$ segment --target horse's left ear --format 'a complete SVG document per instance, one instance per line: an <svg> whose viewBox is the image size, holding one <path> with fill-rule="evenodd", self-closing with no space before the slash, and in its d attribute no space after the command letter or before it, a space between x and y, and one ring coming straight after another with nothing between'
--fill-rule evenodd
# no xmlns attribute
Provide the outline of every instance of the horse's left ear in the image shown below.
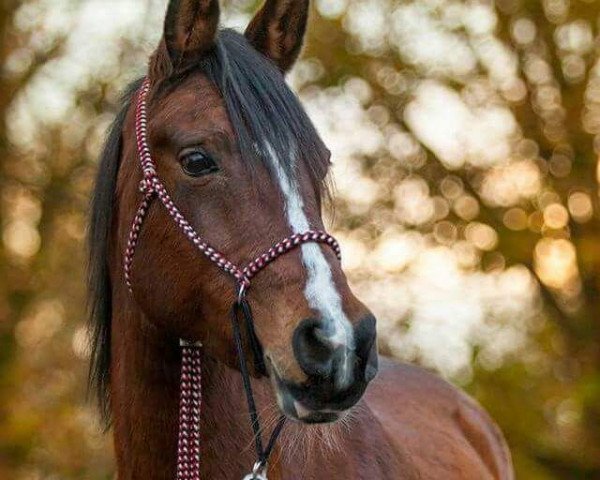
<svg viewBox="0 0 600 480"><path fill-rule="evenodd" d="M245 36L253 46L276 64L283 73L291 68L296 60L301 50L307 23L309 7L309 0L266 0L264 5L251 22L245 32Z"/></svg>

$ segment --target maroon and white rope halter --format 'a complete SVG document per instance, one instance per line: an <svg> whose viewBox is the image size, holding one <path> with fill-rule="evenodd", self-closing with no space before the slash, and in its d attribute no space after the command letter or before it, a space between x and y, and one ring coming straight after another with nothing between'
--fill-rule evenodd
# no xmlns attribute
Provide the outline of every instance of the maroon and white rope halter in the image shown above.
<svg viewBox="0 0 600 480"><path fill-rule="evenodd" d="M130 292L132 288L132 270L134 254L144 220L154 198L158 198L171 217L197 249L222 270L235 278L238 291L237 304L240 305L253 277L275 259L305 243L314 242L328 245L339 259L341 255L338 243L333 237L324 231L312 230L291 235L273 246L243 267L239 267L202 239L174 203L158 175L156 166L151 156L148 140L148 128L147 97L151 86L147 78L142 85L137 98L135 125L137 147L143 175L139 189L144 196L139 206L131 227L123 262L125 280ZM180 396L177 480L200 480L200 444L201 378L200 343L181 340L182 358ZM257 478L266 471L266 458L259 458L254 470L247 478ZM253 399L249 398L249 403L252 417ZM240 351L240 364L244 363L242 373L245 369L245 364ZM249 382L246 373L244 380ZM253 396L250 388L249 397Z"/></svg>

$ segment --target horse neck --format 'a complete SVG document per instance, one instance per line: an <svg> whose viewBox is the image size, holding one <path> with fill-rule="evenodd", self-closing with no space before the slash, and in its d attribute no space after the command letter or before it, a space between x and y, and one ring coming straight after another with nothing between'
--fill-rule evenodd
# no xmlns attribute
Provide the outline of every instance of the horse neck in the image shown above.
<svg viewBox="0 0 600 480"><path fill-rule="evenodd" d="M129 300L125 299L126 307L114 308L112 337L111 396L114 424L115 448L120 479L175 478L176 462L181 354L176 340L157 330ZM216 361L204 356L202 363L202 411L201 418L202 478L235 478L252 467L255 457L243 390L239 373ZM262 409L272 410L273 414L264 417L276 417L267 380L255 380L253 383L258 402Z"/></svg>

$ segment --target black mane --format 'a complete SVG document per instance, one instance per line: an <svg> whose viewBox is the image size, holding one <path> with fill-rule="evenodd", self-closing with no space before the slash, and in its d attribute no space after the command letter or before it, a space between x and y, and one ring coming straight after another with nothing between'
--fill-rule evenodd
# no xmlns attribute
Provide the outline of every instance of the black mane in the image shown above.
<svg viewBox="0 0 600 480"><path fill-rule="evenodd" d="M275 153L282 167L291 178L295 178L297 160L301 159L307 167L313 181L325 190L323 181L329 168L324 146L296 96L288 87L278 69L247 42L244 36L230 30L221 30L217 36L215 48L196 66L196 71L200 70L217 86L225 102L230 121L236 134L240 152L250 172L255 162L264 162L270 169L269 153ZM96 391L104 420L110 421L109 397L111 325L111 283L108 264L108 248L113 220L114 199L121 152L124 122L134 94L139 88L143 79L139 79L129 86L123 98L123 105L110 130L101 155L92 199L88 240L89 255L88 276L89 316L91 336L91 360L89 378L90 386ZM170 84L175 87L178 81Z"/></svg>
<svg viewBox="0 0 600 480"><path fill-rule="evenodd" d="M122 144L122 133L127 112L130 106L132 95L140 88L143 78L132 83L126 90L122 100L122 106L108 133L100 158L90 209L90 220L88 234L88 304L91 341L91 358L89 374L89 385L96 390L103 419L107 421L110 417L109 408L109 386L111 327L111 288L108 264L108 248L113 218L114 201Z"/></svg>

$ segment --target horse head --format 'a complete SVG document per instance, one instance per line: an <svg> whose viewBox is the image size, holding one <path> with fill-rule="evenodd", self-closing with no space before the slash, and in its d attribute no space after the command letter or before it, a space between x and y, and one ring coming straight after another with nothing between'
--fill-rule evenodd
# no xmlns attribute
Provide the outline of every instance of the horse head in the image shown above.
<svg viewBox="0 0 600 480"><path fill-rule="evenodd" d="M302 232L323 230L322 204L330 162L329 153L297 99L285 82L284 74L293 65L301 49L308 15L308 0L268 0L243 34L218 29L219 7L217 0L170 0L162 38L150 61L147 83L147 143L159 178L180 214L200 237L235 265L245 265L280 240ZM322 244L306 243L278 258L253 278L246 295L252 306L255 332L278 405L287 416L308 423L334 421L358 401L377 371L375 317L352 293L334 251ZM236 295L233 280L198 252L173 219L175 214L155 203L150 205L138 235L135 255L131 259L131 296L150 324L170 337L202 342L205 354L238 369L232 329L227 319ZM116 183L117 218L112 251L116 262L126 252L128 233L140 201L139 182L144 174L140 167L134 108L130 110L124 124L121 162ZM122 269L113 268L113 283L124 285Z"/></svg>

